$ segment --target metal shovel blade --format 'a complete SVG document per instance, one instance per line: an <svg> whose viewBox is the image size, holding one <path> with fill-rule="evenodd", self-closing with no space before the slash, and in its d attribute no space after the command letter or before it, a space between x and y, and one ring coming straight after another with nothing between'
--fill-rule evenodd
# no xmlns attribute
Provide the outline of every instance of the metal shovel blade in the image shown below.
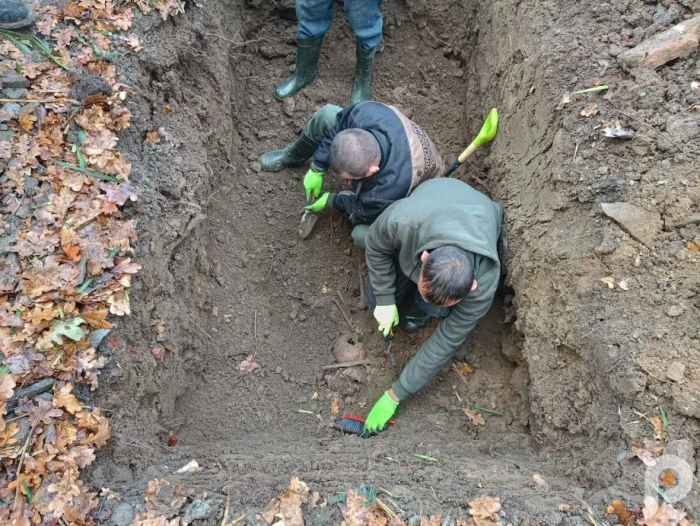
<svg viewBox="0 0 700 526"><path fill-rule="evenodd" d="M311 233L318 219L318 214L309 210L305 210L301 218L299 229L299 235L302 239L306 239Z"/></svg>

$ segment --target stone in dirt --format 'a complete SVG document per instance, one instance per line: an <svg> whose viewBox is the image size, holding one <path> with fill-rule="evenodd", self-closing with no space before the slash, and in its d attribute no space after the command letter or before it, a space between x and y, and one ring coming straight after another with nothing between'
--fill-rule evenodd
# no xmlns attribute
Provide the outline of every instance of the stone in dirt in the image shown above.
<svg viewBox="0 0 700 526"><path fill-rule="evenodd" d="M663 225L660 216L657 212L651 212L630 203L620 202L614 203L601 203L601 207L604 213L613 220L626 232L635 239L650 248L655 236L661 231Z"/></svg>
<svg viewBox="0 0 700 526"><path fill-rule="evenodd" d="M619 60L623 67L630 69L635 67L656 68L684 55L698 47L700 40L700 16L696 16L675 26L661 33L631 49L619 55Z"/></svg>
<svg viewBox="0 0 700 526"><path fill-rule="evenodd" d="M677 361L671 363L668 367L666 373L667 378L675 382L679 382L683 380L685 373L686 366L682 363Z"/></svg>
<svg viewBox="0 0 700 526"><path fill-rule="evenodd" d="M10 71L1 78L2 84L4 88L14 88L25 89L30 87L30 82L26 78L19 74L13 71Z"/></svg>
<svg viewBox="0 0 700 526"><path fill-rule="evenodd" d="M90 96L100 94L107 96L112 95L112 89L108 82L101 77L90 75L85 75L80 77L70 92L70 97L77 100L82 100Z"/></svg>
<svg viewBox="0 0 700 526"><path fill-rule="evenodd" d="M135 512L132 506L129 503L123 502L116 506L111 516L109 523L112 526L127 526L131 524L134 520L135 516Z"/></svg>

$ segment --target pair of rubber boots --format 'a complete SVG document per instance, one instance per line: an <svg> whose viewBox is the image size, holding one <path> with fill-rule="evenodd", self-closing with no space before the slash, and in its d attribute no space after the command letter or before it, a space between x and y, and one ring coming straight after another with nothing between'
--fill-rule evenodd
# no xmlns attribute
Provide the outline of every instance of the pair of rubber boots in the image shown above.
<svg viewBox="0 0 700 526"><path fill-rule="evenodd" d="M312 82L316 77L320 56L323 37L312 39L297 39L297 57L295 73L277 86L275 90L275 97L279 100L294 96L301 90ZM363 51L360 44L356 44L356 62L355 75L350 104L370 100L370 90L371 76L377 47Z"/></svg>

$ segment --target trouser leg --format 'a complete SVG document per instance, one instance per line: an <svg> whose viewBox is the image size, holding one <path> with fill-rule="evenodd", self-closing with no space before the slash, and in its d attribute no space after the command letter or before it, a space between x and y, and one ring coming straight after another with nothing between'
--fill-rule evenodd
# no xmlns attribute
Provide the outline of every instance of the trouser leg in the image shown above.
<svg viewBox="0 0 700 526"><path fill-rule="evenodd" d="M370 225L363 224L355 225L351 233L351 236L356 247L360 248L362 250L366 250L366 236L368 232Z"/></svg>
<svg viewBox="0 0 700 526"><path fill-rule="evenodd" d="M357 42L363 50L369 50L377 47L382 39L382 30L383 18L379 7L383 0L345 0L345 12L349 23L356 36Z"/></svg>
<svg viewBox="0 0 700 526"><path fill-rule="evenodd" d="M333 19L333 8L334 0L296 0L296 11L298 22L298 38L303 39L314 39L323 37L330 27Z"/></svg>

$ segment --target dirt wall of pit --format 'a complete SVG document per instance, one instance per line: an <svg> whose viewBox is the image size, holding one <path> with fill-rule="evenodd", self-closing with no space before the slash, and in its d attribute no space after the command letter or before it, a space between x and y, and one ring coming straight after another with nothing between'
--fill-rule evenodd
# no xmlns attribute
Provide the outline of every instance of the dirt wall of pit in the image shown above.
<svg viewBox="0 0 700 526"><path fill-rule="evenodd" d="M697 209L700 195L696 178L697 133L682 110L693 102L690 82L696 70L697 53L662 70L623 72L616 59L619 51L681 19L693 6L672 3L662 7L636 0L608 3L498 1L478 4L464 0L458 3L411 1L386 8L386 32L402 35L401 25L413 26L422 43L405 54L419 54L421 46L441 52L445 60L433 68L460 68L441 79L455 99L438 101L459 117L425 125L447 157L470 140L490 106L501 110L499 138L464 169L460 177L499 200L506 212L508 284L515 292L510 314L515 320L513 337L502 353L527 375L528 427L540 448L540 456L603 502L616 492L637 492L644 472L640 461L628 458L631 440L654 436L649 425L632 411L653 416L661 405L669 414L672 445L693 463L700 413L700 335L697 327L699 274L696 255L685 247L700 234L696 226L672 228ZM115 408L115 447L94 470L93 479L127 483L155 474L167 434L188 411L181 400L211 358L206 352L210 343L225 344L209 327L216 287L239 293L229 304L245 302L256 286L276 294L269 277L306 249L282 240L275 267L267 267L268 255L241 213L216 224L224 206L238 210L292 191L295 180L281 187L267 179L252 184L258 149L291 140L314 109L323 102L331 66L322 65L320 80L289 109L250 89L266 82L269 92L293 60L293 1L267 6L254 2L189 6L188 16L164 22L149 18L140 22L145 51L126 65L126 83L135 87L133 127L120 139L134 166L133 180L147 191L132 212L140 219L140 260L146 265L133 290L134 315L122 323L106 351L113 359L105 373L100 405ZM658 214L663 224L648 247L601 213L600 202L631 202ZM399 107L436 94L427 81L424 88L382 70L379 56L374 92ZM239 357L276 331L276 323L261 321L258 335L247 318L231 343L231 357ZM614 97L607 103L594 95L580 96L563 109L556 108L564 93L593 86L597 82L614 83ZM603 140L598 128L616 120L639 131L632 143ZM145 132L164 125L182 144L141 146ZM284 27L282 51L258 39L275 22ZM262 222L293 221L294 211L277 210L259 216ZM600 112L593 120L580 116L582 109L595 102ZM330 35L334 41L352 38L345 26ZM158 361L149 350L165 344L165 357ZM240 251L216 252L240 238ZM675 362L684 366L681 376L667 374ZM280 123L279 136L266 136L275 120ZM153 322L161 319L167 331L160 335ZM256 296L256 313L268 307ZM612 290L600 279L613 276ZM298 267L296 279L303 280L304 268ZM315 252L307 254L313 270Z"/></svg>

